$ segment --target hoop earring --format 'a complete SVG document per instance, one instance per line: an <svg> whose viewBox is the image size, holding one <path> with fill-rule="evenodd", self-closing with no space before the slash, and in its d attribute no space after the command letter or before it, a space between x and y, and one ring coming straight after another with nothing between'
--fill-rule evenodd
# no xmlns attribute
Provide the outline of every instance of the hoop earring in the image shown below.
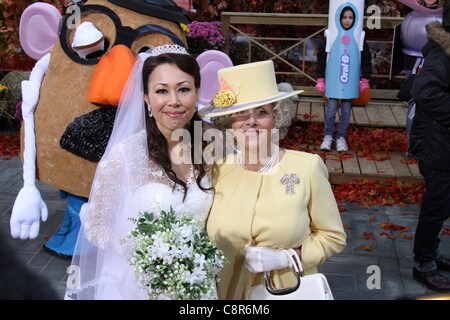
<svg viewBox="0 0 450 320"><path fill-rule="evenodd" d="M148 114L151 119L153 116L152 111L149 107L148 112Z"/></svg>

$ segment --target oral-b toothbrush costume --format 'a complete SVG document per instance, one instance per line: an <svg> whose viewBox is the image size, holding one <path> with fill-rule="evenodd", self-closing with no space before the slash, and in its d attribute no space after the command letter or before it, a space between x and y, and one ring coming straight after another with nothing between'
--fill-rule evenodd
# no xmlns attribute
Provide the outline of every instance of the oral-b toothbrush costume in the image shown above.
<svg viewBox="0 0 450 320"><path fill-rule="evenodd" d="M359 89L361 58L365 34L363 30L364 10L364 1L359 0L352 2L340 0L332 0L330 3L328 23L328 28L325 32L326 41L327 63L325 81L325 96L329 98L346 99L358 98L359 94ZM352 9L354 13L354 23L347 31L342 27L340 17L343 9L348 7Z"/></svg>

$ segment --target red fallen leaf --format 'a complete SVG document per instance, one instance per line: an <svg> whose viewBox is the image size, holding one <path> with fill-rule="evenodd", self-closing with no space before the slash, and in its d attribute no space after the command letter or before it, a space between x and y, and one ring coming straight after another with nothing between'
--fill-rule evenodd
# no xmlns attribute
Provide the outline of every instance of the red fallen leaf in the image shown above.
<svg viewBox="0 0 450 320"><path fill-rule="evenodd" d="M412 184L407 184L401 181L394 179L390 180L384 181L354 180L348 183L342 183L332 186L335 197L338 202L355 202L367 207L378 204L383 204L387 205L408 203L421 204L424 190L425 192L425 184L423 181Z"/></svg>
<svg viewBox="0 0 450 320"><path fill-rule="evenodd" d="M370 252L372 251L372 246L370 245L360 245L358 248L358 249Z"/></svg>
<svg viewBox="0 0 450 320"><path fill-rule="evenodd" d="M441 235L446 236L450 236L450 227L444 226L443 230L441 234Z"/></svg>
<svg viewBox="0 0 450 320"><path fill-rule="evenodd" d="M372 240L376 238L374 236L373 233L369 232L365 232L364 231L363 236L366 240Z"/></svg>
<svg viewBox="0 0 450 320"><path fill-rule="evenodd" d="M380 232L379 235L380 237L384 236L392 240L396 239L395 238L395 236L391 234L384 231Z"/></svg>
<svg viewBox="0 0 450 320"><path fill-rule="evenodd" d="M414 238L412 236L404 234L400 234L399 236L404 239L407 240L411 240Z"/></svg>
<svg viewBox="0 0 450 320"><path fill-rule="evenodd" d="M343 205L338 205L338 208L339 212L343 212L347 210L345 206Z"/></svg>
<svg viewBox="0 0 450 320"><path fill-rule="evenodd" d="M386 222L383 223L379 225L384 229L387 230L391 229L390 228L390 223Z"/></svg>
<svg viewBox="0 0 450 320"><path fill-rule="evenodd" d="M20 133L18 132L2 132L4 133L0 133L0 157L4 159L2 160L8 160L12 158L10 157L16 156L19 154L20 150Z"/></svg>
<svg viewBox="0 0 450 320"><path fill-rule="evenodd" d="M407 232L411 231L411 229L407 227L395 224L396 223L394 223L385 222L380 224L381 227L386 230L396 231L403 232Z"/></svg>
<svg viewBox="0 0 450 320"><path fill-rule="evenodd" d="M352 227L348 225L344 224L343 225L344 229L352 230Z"/></svg>
<svg viewBox="0 0 450 320"><path fill-rule="evenodd" d="M373 132L373 137L378 138L378 139L383 137L383 131L380 129L374 129Z"/></svg>
<svg viewBox="0 0 450 320"><path fill-rule="evenodd" d="M351 159L355 157L353 154L347 153L333 154L332 152L331 154L327 152L321 151L324 152L325 158L326 160L330 160L340 162L344 161L347 159Z"/></svg>
<svg viewBox="0 0 450 320"><path fill-rule="evenodd" d="M390 158L391 157L387 154L383 155L375 155L374 158L375 161L380 161L389 160ZM382 172L380 171L379 171L380 173Z"/></svg>
<svg viewBox="0 0 450 320"><path fill-rule="evenodd" d="M401 159L400 162L406 164L417 164L418 162L418 161L412 158L408 158L404 159Z"/></svg>
<svg viewBox="0 0 450 320"><path fill-rule="evenodd" d="M354 154L348 153L344 153L340 155L340 156L341 161L348 160L346 159L351 159L355 158Z"/></svg>
<svg viewBox="0 0 450 320"><path fill-rule="evenodd" d="M372 216L374 217L370 217L369 221L372 222L373 222L377 221L377 217L376 217Z"/></svg>
<svg viewBox="0 0 450 320"><path fill-rule="evenodd" d="M308 119L312 119L319 118L319 116L315 114L311 114L306 113L302 114L303 119L307 120Z"/></svg>
<svg viewBox="0 0 450 320"><path fill-rule="evenodd" d="M407 145L406 132L404 129L394 128L381 129L373 128L360 128L354 126L350 126L347 136L348 143L352 150L360 157L367 157L370 159L375 159L379 160L388 158L387 154L381 157L379 155L374 156L375 153L386 153L392 151L407 151Z"/></svg>

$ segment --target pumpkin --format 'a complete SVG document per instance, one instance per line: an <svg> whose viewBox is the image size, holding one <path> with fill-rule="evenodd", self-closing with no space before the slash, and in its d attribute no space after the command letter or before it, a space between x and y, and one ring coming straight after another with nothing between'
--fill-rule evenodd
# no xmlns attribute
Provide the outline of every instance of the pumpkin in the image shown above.
<svg viewBox="0 0 450 320"><path fill-rule="evenodd" d="M368 104L371 98L371 90L370 88L362 92L360 92L360 96L357 98L353 98L352 101L352 105L355 106L364 106ZM326 103L328 100L328 99L325 95L323 98ZM339 100L339 104L340 106L340 102Z"/></svg>

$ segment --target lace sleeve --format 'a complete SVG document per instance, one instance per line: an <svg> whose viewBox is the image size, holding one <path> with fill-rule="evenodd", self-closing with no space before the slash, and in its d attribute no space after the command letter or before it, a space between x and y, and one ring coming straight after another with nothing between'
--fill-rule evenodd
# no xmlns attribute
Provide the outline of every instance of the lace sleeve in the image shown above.
<svg viewBox="0 0 450 320"><path fill-rule="evenodd" d="M126 185L126 176L124 170L123 159L120 152L111 152L107 159L102 160L98 165L91 193L88 212L84 227L84 231L87 239L95 245L103 249L111 248L113 244L114 234L114 228L116 213L120 204L122 188L120 186Z"/></svg>

